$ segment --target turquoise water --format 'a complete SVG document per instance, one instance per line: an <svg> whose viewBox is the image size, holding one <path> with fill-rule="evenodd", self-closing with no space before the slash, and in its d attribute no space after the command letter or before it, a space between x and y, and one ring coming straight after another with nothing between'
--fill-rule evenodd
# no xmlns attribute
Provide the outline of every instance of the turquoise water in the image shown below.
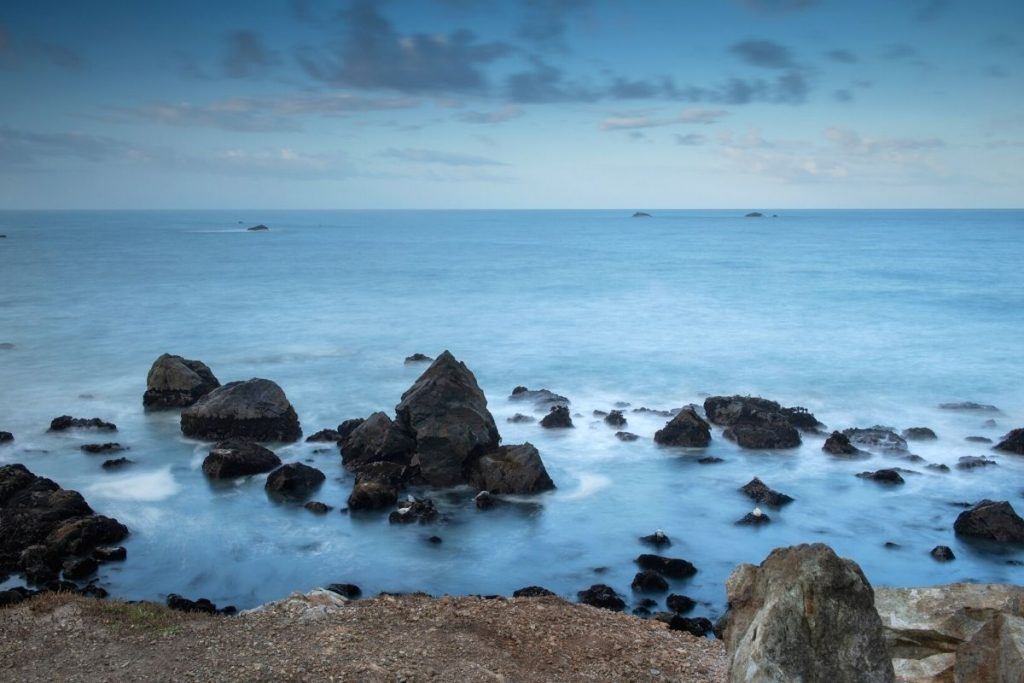
<svg viewBox="0 0 1024 683"><path fill-rule="evenodd" d="M747 219L732 211L658 211L651 219L630 219L631 211L449 212L9 212L0 216L0 344L0 416L0 428L15 433L15 444L0 447L0 462L17 462L84 494L94 508L129 525L128 562L102 568L99 581L118 597L159 599L171 591L246 607L330 582L355 582L367 592L504 593L534 583L568 596L598 581L629 595L639 536L662 528L676 541L668 554L691 560L701 571L672 588L705 603L695 613L715 616L724 608L724 580L737 562L758 562L775 546L822 540L858 562L875 585L919 585L960 580L1020 582L1024 552L966 544L951 534L959 500L1008 499L1024 514L1024 458L997 454L998 467L939 474L880 455L864 462L837 462L819 451L824 437L807 436L801 449L773 453L741 451L715 431L705 454L658 449L649 438L665 419L626 413L638 442L622 443L591 412L623 401L660 409L702 402L704 393L751 393L807 407L831 428L881 424L933 427L941 439L911 447L929 461L954 465L960 456L989 454L987 445L964 442L966 435L997 436L1024 423L1024 211L778 211L779 218ZM423 368L402 365L413 351L435 355L447 347L476 373L506 444L529 440L538 447L559 490L484 513L474 509L469 490L432 491L450 521L428 527L391 527L384 516L339 515L352 484L336 453L313 454L325 445L300 443L275 449L284 461L313 461L329 478L315 497L337 508L324 518L266 498L262 476L211 487L200 472L205 445L181 437L175 414L145 414L140 407L147 369L164 351L206 361L222 382L256 376L277 380L297 408L305 434L393 406ZM136 465L117 474L100 470L103 457L82 454L77 445L106 438L92 434L47 435L48 422L60 413L115 421ZM567 433L505 422L524 406L506 400L513 386L546 387L571 398L578 428ZM797 499L760 530L732 525L753 506L736 489L754 476ZM854 472L897 465L919 470L895 490L856 478ZM940 401L995 403L997 427L982 427L987 415L937 410ZM958 560L941 565L927 555L937 543L952 546ZM719 465L697 464L706 453L726 459ZM269 224L270 233L247 233L244 226Z"/></svg>

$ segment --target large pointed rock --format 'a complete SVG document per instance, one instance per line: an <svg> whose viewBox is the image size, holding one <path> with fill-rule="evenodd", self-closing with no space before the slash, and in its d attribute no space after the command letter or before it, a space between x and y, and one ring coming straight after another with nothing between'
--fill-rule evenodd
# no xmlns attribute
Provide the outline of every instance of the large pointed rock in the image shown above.
<svg viewBox="0 0 1024 683"><path fill-rule="evenodd" d="M245 381L232 382L215 389L181 413L181 431L188 437L211 440L220 440L236 437L244 437L259 441L291 442L301 437L301 430L297 414L281 388L270 380L256 378Z"/></svg>
<svg viewBox="0 0 1024 683"><path fill-rule="evenodd" d="M163 409L189 406L214 389L221 385L208 366L197 360L189 360L177 355L163 354L152 365L147 377L147 388L143 396L143 405L150 409Z"/></svg>
<svg viewBox="0 0 1024 683"><path fill-rule="evenodd" d="M882 622L875 608L872 588L855 562L838 557L826 544L814 544L775 549L760 566L740 565L727 580L727 595L731 610L724 634L727 648L730 683L755 682L826 681L830 683L884 683L896 680L883 635Z"/></svg>
<svg viewBox="0 0 1024 683"><path fill-rule="evenodd" d="M467 466L477 457L497 449L499 444L499 434L493 418L487 407L487 401L472 372L449 352L445 350L402 396L401 402L396 406L396 421L402 430L415 440L415 454L412 461L413 466L418 466L422 479L429 485L446 486L464 483Z"/></svg>
<svg viewBox="0 0 1024 683"><path fill-rule="evenodd" d="M498 494L529 494L552 490L555 486L547 472L536 448L530 442L523 445L505 446L481 457L473 463L469 478L470 483L480 490Z"/></svg>

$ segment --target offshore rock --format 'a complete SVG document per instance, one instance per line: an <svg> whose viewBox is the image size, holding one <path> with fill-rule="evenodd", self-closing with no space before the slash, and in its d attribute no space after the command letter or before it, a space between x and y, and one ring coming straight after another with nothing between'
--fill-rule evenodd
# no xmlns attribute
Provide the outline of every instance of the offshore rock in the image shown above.
<svg viewBox="0 0 1024 683"><path fill-rule="evenodd" d="M897 470L893 469L882 469L872 472L862 472L856 475L859 478L868 479L880 483L890 485L900 485L905 483L904 480Z"/></svg>
<svg viewBox="0 0 1024 683"><path fill-rule="evenodd" d="M289 463L275 470L268 476L265 486L267 492L274 495L287 498L305 498L320 486L325 479L325 475L318 469L299 463Z"/></svg>
<svg viewBox="0 0 1024 683"><path fill-rule="evenodd" d="M668 582L658 571L646 569L641 571L636 574L631 584L632 589L637 592L666 592L669 588Z"/></svg>
<svg viewBox="0 0 1024 683"><path fill-rule="evenodd" d="M828 681L832 683L887 683L895 680L893 665L885 642L882 621L874 606L874 593L857 564L839 557L826 545L814 544L775 549L760 566L744 564L736 568L727 580L727 595L731 610L724 634L727 648L730 683L754 681Z"/></svg>
<svg viewBox="0 0 1024 683"><path fill-rule="evenodd" d="M707 447L711 440L710 426L704 419L699 416L693 408L686 408L677 413L663 428L655 433L654 438L656 443L667 446L688 447Z"/></svg>
<svg viewBox="0 0 1024 683"><path fill-rule="evenodd" d="M764 504L773 507L780 507L793 501L792 497L771 489L758 478L755 478L739 489L743 493L756 502Z"/></svg>
<svg viewBox="0 0 1024 683"><path fill-rule="evenodd" d="M102 431L117 431L116 425L112 423L104 421L99 418L75 418L67 415L63 415L52 420L48 431L64 431L70 429L96 429Z"/></svg>
<svg viewBox="0 0 1024 683"><path fill-rule="evenodd" d="M245 381L232 382L215 389L184 410L181 415L181 431L187 436L200 439L219 440L234 437L245 437L260 441L292 442L301 437L301 430L297 414L281 388L270 380L256 378Z"/></svg>
<svg viewBox="0 0 1024 683"><path fill-rule="evenodd" d="M910 428L904 429L901 435L903 439L909 441L914 440L918 441L935 440L938 438L934 431L932 429L925 427L914 427Z"/></svg>
<svg viewBox="0 0 1024 683"><path fill-rule="evenodd" d="M959 514L954 524L954 531L958 535L991 540L1001 543L1024 543L1024 519L1018 516L1011 504L1005 501L982 500L971 508Z"/></svg>
<svg viewBox="0 0 1024 683"><path fill-rule="evenodd" d="M653 570L665 576L672 578L687 578L696 574L697 570L693 564L686 560L678 558L672 558L651 554L641 554L635 560L642 570Z"/></svg>
<svg viewBox="0 0 1024 683"><path fill-rule="evenodd" d="M1024 455L1024 428L1019 428L1011 431L994 447L997 450L1005 451L1021 455Z"/></svg>
<svg viewBox="0 0 1024 683"><path fill-rule="evenodd" d="M395 463L380 462L364 466L357 475L355 483L347 502L348 508L353 511L385 509L394 505L397 501L400 487L406 476L406 467Z"/></svg>
<svg viewBox="0 0 1024 683"><path fill-rule="evenodd" d="M233 438L216 443L212 448L202 464L202 470L206 476L216 479L230 478L269 472L281 465L281 460L274 452L261 446L250 439Z"/></svg>
<svg viewBox="0 0 1024 683"><path fill-rule="evenodd" d="M555 485L548 474L537 450L532 444L526 443L522 445L504 446L481 457L472 463L468 478L470 484L481 490L496 494L533 494L554 489Z"/></svg>
<svg viewBox="0 0 1024 683"><path fill-rule="evenodd" d="M833 431L826 440L822 448L823 451L830 454L840 456L865 456L868 455L852 444L848 436L838 431Z"/></svg>
<svg viewBox="0 0 1024 683"><path fill-rule="evenodd" d="M625 602L612 588L604 584L595 584L588 589L577 593L578 599L581 603L595 607L616 611L622 611L625 607Z"/></svg>
<svg viewBox="0 0 1024 683"><path fill-rule="evenodd" d="M509 400L518 401L526 401L534 403L537 408L542 409L550 407L552 405L569 405L570 402L568 398L555 393L547 389L531 390L524 386L516 386L509 397Z"/></svg>
<svg viewBox="0 0 1024 683"><path fill-rule="evenodd" d="M384 412L376 412L358 424L343 438L339 442L341 449L343 463L346 469L357 472L366 465L376 462L390 462L406 466L411 462L416 444L414 439L389 417Z"/></svg>
<svg viewBox="0 0 1024 683"><path fill-rule="evenodd" d="M904 453L908 451L907 441L888 427L876 426L868 428L852 428L846 429L842 432L849 440L853 444L864 448L886 452Z"/></svg>
<svg viewBox="0 0 1024 683"><path fill-rule="evenodd" d="M551 407L550 411L540 422L540 426L546 428L572 428L574 427L568 407L561 405L556 405Z"/></svg>
<svg viewBox="0 0 1024 683"><path fill-rule="evenodd" d="M802 431L815 432L824 427L813 414L802 407L784 407L775 401L758 397L730 396L710 396L704 400L704 408L710 422L724 426L731 426L744 423L754 423L777 420L767 418L772 415L779 415L786 422Z"/></svg>
<svg viewBox="0 0 1024 683"><path fill-rule="evenodd" d="M164 409L190 406L214 389L221 385L208 366L200 361L186 359L180 356L165 353L154 361L147 376L147 388L143 396L143 405L149 409Z"/></svg>

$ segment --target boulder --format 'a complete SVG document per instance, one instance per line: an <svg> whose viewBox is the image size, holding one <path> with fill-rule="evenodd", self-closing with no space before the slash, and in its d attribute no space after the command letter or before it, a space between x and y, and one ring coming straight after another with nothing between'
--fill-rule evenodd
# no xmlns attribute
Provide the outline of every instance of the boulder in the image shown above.
<svg viewBox="0 0 1024 683"><path fill-rule="evenodd" d="M755 477L745 485L739 489L743 493L756 502L773 507L780 507L795 500L787 495L771 489L759 479Z"/></svg>
<svg viewBox="0 0 1024 683"><path fill-rule="evenodd" d="M492 508L496 504L496 500L487 490L478 492L474 499L475 508L482 510L487 510Z"/></svg>
<svg viewBox="0 0 1024 683"><path fill-rule="evenodd" d="M396 407L396 422L404 433L409 435L415 440L415 452L412 463L425 483L435 486L450 486L463 483L465 470L468 463L481 455L498 450L499 434L493 418L487 407L487 401L472 372L449 352L445 350L402 396L401 401Z"/></svg>
<svg viewBox="0 0 1024 683"><path fill-rule="evenodd" d="M751 424L741 423L726 428L723 432L723 437L736 442L741 447L751 449L785 449L798 447L801 442L797 429L784 420L769 420L759 424Z"/></svg>
<svg viewBox="0 0 1024 683"><path fill-rule="evenodd" d="M325 514L334 508L320 501L309 501L302 506L307 510L316 514Z"/></svg>
<svg viewBox="0 0 1024 683"><path fill-rule="evenodd" d="M901 434L902 438L908 441L912 440L917 441L936 440L937 436L932 429L925 427L911 427L903 430Z"/></svg>
<svg viewBox="0 0 1024 683"><path fill-rule="evenodd" d="M958 535L990 540L1002 543L1024 543L1024 519L1018 516L1011 504L1006 501L982 500L971 508L960 513L954 524L954 531Z"/></svg>
<svg viewBox="0 0 1024 683"><path fill-rule="evenodd" d="M899 472L895 469L880 469L873 472L868 471L857 474L857 477L874 481L884 484L893 485L900 485L905 483Z"/></svg>
<svg viewBox="0 0 1024 683"><path fill-rule="evenodd" d="M955 556L953 552L948 546L938 545L931 550L930 553L931 557L939 561L951 561L955 559Z"/></svg>
<svg viewBox="0 0 1024 683"><path fill-rule="evenodd" d="M380 462L364 466L357 475L355 483L347 502L348 508L353 511L382 509L390 507L397 502L400 487L406 476L406 470L404 466L393 463Z"/></svg>
<svg viewBox="0 0 1024 683"><path fill-rule="evenodd" d="M652 534L640 537L640 542L660 548L670 546L672 543L668 535L659 529Z"/></svg>
<svg viewBox="0 0 1024 683"><path fill-rule="evenodd" d="M1011 431L994 447L997 450L1005 451L1021 455L1024 455L1024 428L1019 428Z"/></svg>
<svg viewBox="0 0 1024 683"><path fill-rule="evenodd" d="M104 461L101 466L103 470L109 470L118 469L134 463L135 462L125 457L119 457L121 458L109 459Z"/></svg>
<svg viewBox="0 0 1024 683"><path fill-rule="evenodd" d="M235 437L245 437L260 441L293 442L301 437L301 430L297 414L281 388L270 380L256 378L245 381L232 382L214 389L181 413L181 431L187 436L200 439L219 440Z"/></svg>
<svg viewBox="0 0 1024 683"><path fill-rule="evenodd" d="M96 515L79 493L62 489L53 481L33 474L21 464L0 466L0 573L25 571L30 581L41 582L53 578L63 562L75 556L86 555L96 546L119 541L128 534L127 528L115 520Z"/></svg>
<svg viewBox="0 0 1024 683"><path fill-rule="evenodd" d="M275 470L268 476L265 486L266 491L270 494L286 498L305 498L320 486L325 479L325 475L318 469L299 463L291 463L282 466Z"/></svg>
<svg viewBox="0 0 1024 683"><path fill-rule="evenodd" d="M714 627L711 621L705 617L699 617L693 618L683 617L674 613L668 623L669 630L681 631L686 632L696 637L701 638L713 631Z"/></svg>
<svg viewBox="0 0 1024 683"><path fill-rule="evenodd" d="M812 681L880 683L893 682L895 677L884 637L882 621L875 610L873 591L857 564L850 560L840 558L826 545L814 544L775 549L759 566L744 564L736 568L727 581L727 598L730 605L730 615L723 635L726 642L730 683L745 681Z"/></svg>
<svg viewBox="0 0 1024 683"><path fill-rule="evenodd" d="M697 570L693 564L683 559L666 557L652 554L640 554L635 561L642 569L655 571L667 577L680 579L687 578L696 574Z"/></svg>
<svg viewBox="0 0 1024 683"><path fill-rule="evenodd" d="M513 390L508 400L528 402L534 403L537 408L542 409L550 407L552 405L570 405L569 398L557 394L546 389L531 390L523 386L517 386Z"/></svg>
<svg viewBox="0 0 1024 683"><path fill-rule="evenodd" d="M631 584L632 589L637 592L664 592L668 590L669 586L667 581L661 574L654 570L645 569L636 574Z"/></svg>
<svg viewBox="0 0 1024 683"><path fill-rule="evenodd" d="M148 409L164 409L190 406L221 384L206 364L200 361L186 359L180 356L165 353L154 361L147 376L147 388L143 396L143 405Z"/></svg>
<svg viewBox="0 0 1024 683"><path fill-rule="evenodd" d="M356 599L362 595L362 590L358 585L345 583L333 583L326 586L326 590L330 591L351 600Z"/></svg>
<svg viewBox="0 0 1024 683"><path fill-rule="evenodd" d="M615 611L622 611L625 607L625 602L612 588L604 584L595 584L588 589L577 593L578 601L584 604L599 608Z"/></svg>
<svg viewBox="0 0 1024 683"><path fill-rule="evenodd" d="M376 462L390 462L406 466L411 462L416 444L414 439L389 417L384 412L376 412L361 422L339 441L343 463L346 469L357 472L366 465Z"/></svg>
<svg viewBox="0 0 1024 683"><path fill-rule="evenodd" d="M906 453L908 449L907 441L890 428L877 425L869 428L852 428L846 429L842 432L853 445L873 450L885 452Z"/></svg>
<svg viewBox="0 0 1024 683"><path fill-rule="evenodd" d="M538 586L528 586L514 591L512 595L515 598L553 597L557 595L548 589Z"/></svg>
<svg viewBox="0 0 1024 683"><path fill-rule="evenodd" d="M525 494L538 493L556 488L547 472L536 448L530 442L522 445L504 446L473 461L467 478L470 484L479 489L496 494Z"/></svg>
<svg viewBox="0 0 1024 683"><path fill-rule="evenodd" d="M67 415L63 415L52 420L48 431L64 431L70 429L96 429L102 431L117 431L116 425L112 423L104 421L99 418L75 418Z"/></svg>
<svg viewBox="0 0 1024 683"><path fill-rule="evenodd" d="M551 407L550 412L541 419L540 426L546 428L572 428L574 427L569 410L565 405L555 405Z"/></svg>
<svg viewBox="0 0 1024 683"><path fill-rule="evenodd" d="M958 459L956 467L963 470L970 470L978 468L997 465L998 463L993 459L982 456L963 456Z"/></svg>
<svg viewBox="0 0 1024 683"><path fill-rule="evenodd" d="M827 453L838 456L867 456L862 451L852 444L848 436L838 431L833 431L823 445L822 450Z"/></svg>
<svg viewBox="0 0 1024 683"><path fill-rule="evenodd" d="M507 418L507 422L515 424L531 423L536 422L536 418L532 416L526 415L519 413L515 413L512 417Z"/></svg>
<svg viewBox="0 0 1024 683"><path fill-rule="evenodd" d="M615 433L615 437L624 442L633 442L638 440L639 436L633 433L624 431L619 431Z"/></svg>
<svg viewBox="0 0 1024 683"><path fill-rule="evenodd" d="M704 402L704 409L709 421L722 426L731 426L739 424L754 424L768 422L778 422L780 418L794 427L803 431L815 432L824 427L813 414L802 407L784 407L774 401L758 397L728 396L708 396Z"/></svg>
<svg viewBox="0 0 1024 683"><path fill-rule="evenodd" d="M438 516L438 512L431 499L416 499L411 496L408 500L400 502L397 509L389 515L389 523L394 524L403 524L416 523L425 524L434 521Z"/></svg>
<svg viewBox="0 0 1024 683"><path fill-rule="evenodd" d="M707 447L711 440L710 426L704 419L699 416L693 408L686 408L677 414L660 430L655 433L654 438L656 443L667 446L686 447Z"/></svg>
<svg viewBox="0 0 1024 683"><path fill-rule="evenodd" d="M620 428L627 426L627 421L621 410L612 410L609 414L604 417L604 422L611 427Z"/></svg>
<svg viewBox="0 0 1024 683"><path fill-rule="evenodd" d="M426 363L432 362L434 359L431 357L421 353L417 352L410 356L407 356L404 361L405 364Z"/></svg>
<svg viewBox="0 0 1024 683"><path fill-rule="evenodd" d="M89 454L98 454L116 452L127 450L129 448L116 442L106 442L108 443L96 444L85 444L80 446L80 450Z"/></svg>
<svg viewBox="0 0 1024 683"><path fill-rule="evenodd" d="M323 429L304 439L307 442L339 442L342 438L341 433L335 429Z"/></svg>
<svg viewBox="0 0 1024 683"><path fill-rule="evenodd" d="M898 678L903 681L954 681L961 683L1001 682L1022 680L1020 673L1013 668L1013 652L1023 641L1017 635L1015 645L993 636L1002 630L1005 621L1024 618L1024 587L1007 584L954 583L946 585L923 588L880 588L875 590L875 606L884 626L886 640ZM976 654L986 650L986 654L979 658Z"/></svg>
<svg viewBox="0 0 1024 683"><path fill-rule="evenodd" d="M696 606L696 602L687 596L678 594L670 594L666 599L666 606L672 611L678 614L683 614L690 611Z"/></svg>
<svg viewBox="0 0 1024 683"><path fill-rule="evenodd" d="M281 460L274 452L261 446L250 439L240 438L230 438L215 444L203 462L202 469L205 475L214 479L230 478L270 472L281 465Z"/></svg>

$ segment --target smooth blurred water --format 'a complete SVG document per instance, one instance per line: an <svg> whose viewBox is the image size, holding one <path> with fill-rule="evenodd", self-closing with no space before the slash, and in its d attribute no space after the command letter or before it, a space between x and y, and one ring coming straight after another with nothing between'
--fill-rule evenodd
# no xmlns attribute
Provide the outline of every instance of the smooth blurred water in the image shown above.
<svg viewBox="0 0 1024 683"><path fill-rule="evenodd" d="M663 211L648 220L610 211L474 212L8 212L0 217L0 342L15 345L0 351L0 429L15 432L16 442L0 448L0 462L17 462L84 494L94 508L129 525L128 562L101 569L101 583L119 597L158 599L172 591L245 607L329 582L354 581L368 592L503 593L534 583L567 595L601 581L628 595L640 536L661 527L676 541L668 554L692 560L700 573L672 588L707 603L695 613L715 615L724 607L724 580L738 562L759 562L775 546L822 540L858 562L875 585L920 585L961 580L1020 582L1024 552L966 543L952 534L957 502L1007 498L1024 513L1024 458L996 454L998 467L939 474L886 457L843 463L820 452L823 437L807 436L802 448L783 452L743 452L715 431L711 447L695 453L657 448L649 439L665 419L626 413L640 441L622 444L591 412L623 401L662 409L700 401L705 393L755 393L812 409L830 428L881 424L933 427L941 439L911 447L926 460L954 465L960 456L986 454L989 446L964 442L969 434L995 438L1024 422L1024 211L785 211L777 218L747 219L735 211ZM389 526L385 515L339 515L352 484L336 452L313 454L326 445L301 443L275 448L284 461L313 461L329 478L315 497L336 507L324 517L267 499L260 476L216 487L199 471L207 446L181 437L175 413L144 414L140 401L150 363L164 351L204 360L223 382L259 376L282 384L308 433L393 406L423 369L402 364L413 351L435 355L446 348L468 364L486 393L505 443L533 442L559 489L484 513L473 508L471 490L429 491L451 520L422 528ZM136 465L115 474L99 469L104 457L80 453L78 445L108 438L92 433L46 434L49 421L60 413L113 420ZM551 389L572 398L577 429L558 433L505 421L524 406L506 400L518 384ZM753 506L736 489L754 476L797 499L760 530L732 525ZM854 473L898 464L921 471L893 490L854 477ZM937 403L964 399L998 405L997 428L982 427L987 415L939 411ZM937 543L952 546L958 560L937 564L927 554ZM696 463L705 453L726 459L716 466ZM272 226L269 234L244 231L256 222Z"/></svg>

